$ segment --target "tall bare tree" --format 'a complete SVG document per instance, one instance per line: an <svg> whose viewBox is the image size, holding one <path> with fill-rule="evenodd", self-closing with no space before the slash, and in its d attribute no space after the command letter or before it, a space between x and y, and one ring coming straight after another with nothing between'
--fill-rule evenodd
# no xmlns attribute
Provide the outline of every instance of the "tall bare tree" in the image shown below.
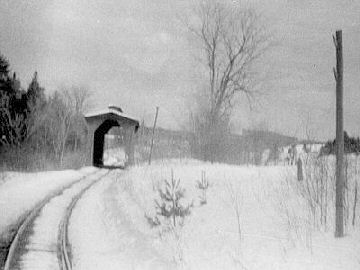
<svg viewBox="0 0 360 270"><path fill-rule="evenodd" d="M49 105L47 109L47 117L48 115L46 126L49 132L50 143L53 149L56 158L62 167L63 160L66 144L69 134L74 113L72 108L69 104L69 102L64 92L56 91L48 100Z"/></svg>
<svg viewBox="0 0 360 270"><path fill-rule="evenodd" d="M70 137L72 138L73 150L77 151L79 147L79 143L85 140L86 130L87 130L85 121L84 116L85 111L91 106L90 100L92 93L87 87L83 86L73 86L69 88L63 88L62 92L64 93L64 96L68 105L72 108L73 114L70 132Z"/></svg>
<svg viewBox="0 0 360 270"><path fill-rule="evenodd" d="M231 6L215 1L210 1L200 4L195 14L193 22L188 27L190 31L201 45L201 61L205 68L205 74L207 78L207 82L205 86L205 95L207 99L205 111L203 110L199 113L207 117L199 116L197 122L203 122L197 124L205 127L208 137L204 147L209 150L209 143L212 145L217 145L216 138L219 138L219 126L228 128L227 122L229 121L236 97L238 93L244 93L250 104L255 97L256 91L254 87L255 78L254 65L257 59L265 52L269 45L269 38L264 28L259 22L259 18L254 11L247 9L242 9L234 4Z"/></svg>
<svg viewBox="0 0 360 270"><path fill-rule="evenodd" d="M49 100L48 113L48 127L50 127L50 132L52 140L52 145L55 155L62 167L63 157L68 143L71 141L74 151L78 150L78 140L86 135L86 124L84 120L83 113L89 101L89 98L91 94L87 88L83 87L63 87L52 95Z"/></svg>
<svg viewBox="0 0 360 270"><path fill-rule="evenodd" d="M83 86L72 86L68 88L65 87L64 86L62 90L67 98L68 101L73 108L76 114L82 114L87 110L90 105L90 99L92 95L92 93L87 87Z"/></svg>

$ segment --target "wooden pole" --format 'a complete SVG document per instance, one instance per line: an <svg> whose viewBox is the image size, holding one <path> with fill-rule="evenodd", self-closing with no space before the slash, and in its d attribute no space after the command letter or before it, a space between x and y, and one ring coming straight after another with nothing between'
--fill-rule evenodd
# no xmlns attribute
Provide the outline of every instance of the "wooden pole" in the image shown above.
<svg viewBox="0 0 360 270"><path fill-rule="evenodd" d="M343 120L343 66L342 43L342 31L338 30L336 33L336 37L333 37L336 50L336 69L334 69L334 73L336 82L336 200L336 208L335 231L335 237L344 237L344 209L343 205L344 173L343 161L344 157L344 143Z"/></svg>
<svg viewBox="0 0 360 270"><path fill-rule="evenodd" d="M130 128L129 131L129 143L128 147L129 147L128 161L128 165L131 166L135 164L135 154L134 139L133 137L135 133L135 128Z"/></svg>
<svg viewBox="0 0 360 270"><path fill-rule="evenodd" d="M301 158L298 158L297 165L297 177L298 181L302 181L304 177L303 176L303 169L302 162Z"/></svg>
<svg viewBox="0 0 360 270"><path fill-rule="evenodd" d="M154 121L154 123L152 131L152 137L150 149L149 158L148 164L151 165L152 152L154 141L154 137L155 129L157 121L158 115L159 107L156 107L156 113Z"/></svg>

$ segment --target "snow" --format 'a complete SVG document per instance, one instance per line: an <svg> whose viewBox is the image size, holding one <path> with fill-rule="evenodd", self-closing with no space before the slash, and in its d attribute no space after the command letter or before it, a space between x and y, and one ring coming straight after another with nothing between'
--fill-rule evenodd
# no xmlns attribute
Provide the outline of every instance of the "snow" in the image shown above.
<svg viewBox="0 0 360 270"><path fill-rule="evenodd" d="M44 206L39 215L35 220L32 233L25 248L28 252L21 257L21 269L38 269L47 270L60 269L57 257L57 250L56 248L58 244L60 226L70 204L75 196L85 188L98 179L104 172L100 171L83 180L76 183L61 194L53 198Z"/></svg>
<svg viewBox="0 0 360 270"><path fill-rule="evenodd" d="M288 186L290 181L296 181L296 167L290 166L247 167L205 163L192 160L178 161L173 160L135 167L127 171L118 172L115 178L99 183L81 199L73 213L69 231L73 249L74 269L275 269L360 269L360 254L359 229L348 226L346 237L339 239L334 238L331 225L327 230L317 230L311 226L305 201ZM166 232L163 226L151 228L145 218L145 214L150 216L155 214L154 199L158 199L157 189L164 179L170 179L172 169L176 179L181 179L181 185L187 190L183 204L194 202L191 215L186 218L183 226ZM211 184L207 194L207 203L201 206L199 200L200 191L195 187L196 181L201 179L202 170ZM239 221L236 215L236 209L239 209Z"/></svg>
<svg viewBox="0 0 360 270"><path fill-rule="evenodd" d="M85 118L88 118L100 116L110 114L116 115L116 116L127 119L132 121L139 122L132 117L124 113L119 111L119 110L113 108L112 109L110 105L108 108L101 110L90 112L85 114Z"/></svg>
<svg viewBox="0 0 360 270"><path fill-rule="evenodd" d="M116 148L109 148L104 150L103 161L105 166L125 166L127 160L127 156L124 147L118 147Z"/></svg>
<svg viewBox="0 0 360 270"><path fill-rule="evenodd" d="M136 166L126 170L114 170L111 176L97 183L83 195L74 209L69 223L69 237L72 249L73 269L258 269L360 269L360 232L359 219L355 227L347 224L345 237L338 239L333 236L334 202L330 200L328 225L323 228L314 226L307 202L295 188L303 184L296 181L296 166L240 166L206 163L194 160L168 160L155 162L150 166L146 165ZM48 172L40 173L6 173L6 181L0 182L0 210L2 215L0 226L2 230L14 222L48 194L79 179L84 175L94 172L96 168L85 168L79 171ZM172 172L186 191L185 196L181 203L185 205L192 203L191 214L185 218L184 225L173 229L164 223L160 226L152 228L144 216L152 217L156 214L154 199L159 200L158 188L162 186L164 179L170 180ZM61 196L54 198L41 212L34 226L34 234L30 237L29 249L55 250L58 226L65 209L74 195L88 183L84 181L74 185L74 189L68 190ZM29 268L44 269L57 269L57 263L53 252L33 252L26 254L23 258ZM358 177L350 176L359 174L357 156L348 156L349 168L348 189L353 190L354 184ZM201 206L200 199L201 192L195 186L203 173L210 183L207 193L207 203ZM334 157L328 157L325 165L334 168ZM305 174L304 182L311 180L311 175ZM346 201L351 204L353 196ZM315 161L308 159L304 164ZM333 192L330 186L329 195ZM333 178L331 172L328 177Z"/></svg>
<svg viewBox="0 0 360 270"><path fill-rule="evenodd" d="M126 198L126 193L117 188L117 177L98 183L81 198L73 212L70 222L69 231L69 237L71 240L73 260L73 269L165 269L173 269L174 265L155 250L152 244L153 239L137 230L131 220L129 220L129 214L137 212L136 205L130 205L130 207L135 207L131 212L127 211ZM126 173L120 172L117 174L121 177Z"/></svg>
<svg viewBox="0 0 360 270"><path fill-rule="evenodd" d="M98 169L92 167L86 167L79 170L54 171L30 173L6 172L6 180L0 184L0 211L1 215L0 224L0 234L7 230L8 226L13 225L20 217L33 208L43 199L49 194L73 182L78 180L85 175L93 172Z"/></svg>

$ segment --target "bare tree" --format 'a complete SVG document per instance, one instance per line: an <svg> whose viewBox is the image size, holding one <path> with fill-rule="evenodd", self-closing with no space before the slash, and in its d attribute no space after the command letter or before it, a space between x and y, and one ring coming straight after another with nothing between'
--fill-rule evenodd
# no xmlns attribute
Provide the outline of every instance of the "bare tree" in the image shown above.
<svg viewBox="0 0 360 270"><path fill-rule="evenodd" d="M91 93L84 87L76 87L74 86L69 88L63 87L52 95L49 100L47 111L47 121L46 126L48 129L52 147L56 157L62 167L63 158L67 147L72 146L74 151L78 150L78 141L82 136L85 142L86 130L86 124L83 115L84 110L87 108L89 99Z"/></svg>
<svg viewBox="0 0 360 270"><path fill-rule="evenodd" d="M63 88L62 91L67 104L72 108L73 114L70 132L73 136L72 135L73 141L73 150L77 152L79 145L79 141L84 134L86 129L86 124L85 120L83 116L84 112L90 107L90 100L92 93L87 87L83 86L73 86L69 88Z"/></svg>
<svg viewBox="0 0 360 270"><path fill-rule="evenodd" d="M71 104L76 114L82 114L87 110L90 105L90 99L92 95L92 93L87 87L83 86L73 86L69 88L65 88L62 90Z"/></svg>
<svg viewBox="0 0 360 270"><path fill-rule="evenodd" d="M188 26L189 30L196 38L199 42L201 46L202 57L201 62L204 64L207 81L204 95L207 99L205 111L203 110L199 113L207 116L201 118L203 127L208 135L205 149L209 148L208 144L217 145L216 139L221 133L216 132L221 127L228 128L228 124L237 94L244 93L250 105L254 99L256 92L254 85L255 73L253 67L256 61L265 51L269 45L269 39L265 32L264 28L260 25L258 16L251 10L243 10L236 6L227 6L226 4L210 1L200 4L196 12L196 21Z"/></svg>
<svg viewBox="0 0 360 270"><path fill-rule="evenodd" d="M90 96L90 92L84 87L62 87L51 95L44 104L32 104L29 108L31 109L27 119L27 132L28 146L30 146L32 151L36 151L48 155L49 158L54 158L58 164L59 168L63 166L65 153L69 150L78 151L80 144L86 142L86 124L82 113L88 105L88 100Z"/></svg>
<svg viewBox="0 0 360 270"><path fill-rule="evenodd" d="M49 100L49 104L47 112L47 121L48 121L46 125L49 131L50 135L51 144L56 158L62 167L63 158L65 150L66 144L69 134L72 120L74 113L68 101L64 92L55 92Z"/></svg>

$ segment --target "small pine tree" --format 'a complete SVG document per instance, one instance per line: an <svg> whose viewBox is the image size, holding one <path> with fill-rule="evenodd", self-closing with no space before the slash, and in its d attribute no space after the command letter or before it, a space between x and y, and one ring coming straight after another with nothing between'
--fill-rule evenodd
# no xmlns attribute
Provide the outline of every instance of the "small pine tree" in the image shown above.
<svg viewBox="0 0 360 270"><path fill-rule="evenodd" d="M185 189L180 186L180 179L177 180L175 179L172 170L171 177L171 181L166 180L164 181L165 187L163 188L159 188L158 191L161 201L155 200L155 206L157 213L156 212L157 217L151 219L152 223L152 226L156 226L161 224L158 217L163 217L168 220L171 220L173 226L175 227L180 224L181 225L183 221L186 216L190 215L190 210L193 204L185 206L181 205L180 201L185 195Z"/></svg>
<svg viewBox="0 0 360 270"><path fill-rule="evenodd" d="M200 191L201 190L200 200L200 204L203 205L207 203L207 198L206 193L210 185L210 184L206 178L205 171L202 171L201 174L201 180L198 180L196 184L196 189L197 187Z"/></svg>

